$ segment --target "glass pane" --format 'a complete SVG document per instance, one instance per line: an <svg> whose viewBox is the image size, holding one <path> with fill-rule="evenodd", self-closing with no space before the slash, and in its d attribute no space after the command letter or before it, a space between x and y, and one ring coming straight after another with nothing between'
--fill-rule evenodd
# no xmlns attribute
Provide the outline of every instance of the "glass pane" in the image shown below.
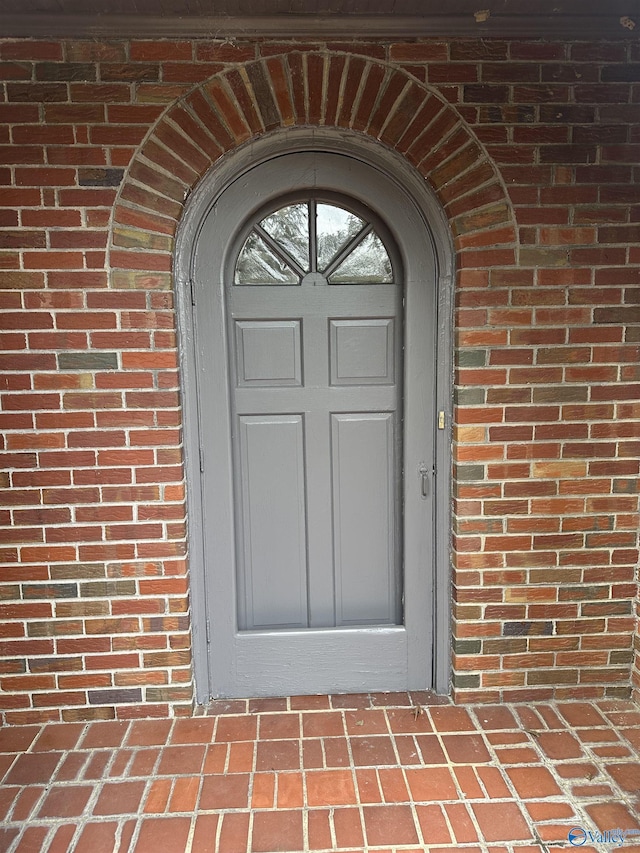
<svg viewBox="0 0 640 853"><path fill-rule="evenodd" d="M329 282L334 284L393 283L393 276L391 263L387 252L381 240L374 232L370 232L355 248L329 278Z"/></svg>
<svg viewBox="0 0 640 853"><path fill-rule="evenodd" d="M360 231L365 225L364 221L348 211L333 205L318 203L316 219L317 227L317 236L318 270L324 270L342 247Z"/></svg>
<svg viewBox="0 0 640 853"><path fill-rule="evenodd" d="M241 251L236 265L235 278L235 284L242 285L294 285L299 284L299 279L292 269L285 264L278 258L258 235L252 232L247 239Z"/></svg>
<svg viewBox="0 0 640 853"><path fill-rule="evenodd" d="M295 204L278 210L261 221L262 228L290 254L292 258L298 262L304 271L309 271L309 232L308 209L307 204Z"/></svg>

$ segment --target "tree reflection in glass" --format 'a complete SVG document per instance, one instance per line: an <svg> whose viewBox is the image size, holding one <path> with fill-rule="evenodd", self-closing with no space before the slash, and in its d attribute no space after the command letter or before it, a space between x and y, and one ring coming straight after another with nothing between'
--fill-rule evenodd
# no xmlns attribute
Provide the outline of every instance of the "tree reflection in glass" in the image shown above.
<svg viewBox="0 0 640 853"><path fill-rule="evenodd" d="M348 211L333 205L318 203L316 219L317 237L317 254L319 270L324 270L344 245L358 234L366 224L363 220Z"/></svg>
<svg viewBox="0 0 640 853"><path fill-rule="evenodd" d="M290 267L277 256L264 242L258 234L252 232L247 239L240 253L236 266L235 284L250 285L299 284L299 279Z"/></svg>
<svg viewBox="0 0 640 853"><path fill-rule="evenodd" d="M282 208L267 217L260 222L260 227L265 231L297 261L305 272L309 270L309 217L307 204L297 204Z"/></svg>
<svg viewBox="0 0 640 853"><path fill-rule="evenodd" d="M349 254L346 258L328 278L329 283L343 284L356 283L393 283L392 269L389 256L381 240L375 232L370 231Z"/></svg>

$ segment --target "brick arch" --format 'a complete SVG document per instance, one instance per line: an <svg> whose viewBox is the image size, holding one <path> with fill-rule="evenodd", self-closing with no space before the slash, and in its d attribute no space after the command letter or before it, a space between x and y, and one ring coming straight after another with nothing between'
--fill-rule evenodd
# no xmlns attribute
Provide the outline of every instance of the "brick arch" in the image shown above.
<svg viewBox="0 0 640 853"><path fill-rule="evenodd" d="M141 320L153 331L153 345L162 349L136 356L134 363L151 368L178 368L171 294L175 239L187 198L221 157L248 142L276 129L322 127L349 130L377 141L404 157L430 185L443 208L453 235L458 267L458 330L460 347L478 343L479 328L488 322L482 307L492 303L495 295L489 291L489 267L512 267L516 261L517 231L509 198L494 163L452 104L400 68L366 57L331 51L295 51L228 67L182 97L161 116L130 163L122 183L112 217L109 247L109 276L112 289L145 291L148 310ZM453 689L456 699L469 695L496 701L497 692L479 693L480 677L462 672ZM176 500L184 501L184 460L177 446L161 456L175 467L166 474L181 481L172 493ZM465 555L453 543L453 585L464 584ZM188 583L183 583L171 612L189 612ZM459 456L454 442L454 493L460 464L468 457ZM185 562L166 570L187 572ZM182 701L189 690L182 688L176 701ZM170 383L175 379L168 375L159 381ZM183 636L176 640L182 649L186 640ZM455 615L451 631L457 632ZM186 550L186 539L177 545ZM182 413L176 416L183 427ZM183 527L176 534L186 536Z"/></svg>
<svg viewBox="0 0 640 853"><path fill-rule="evenodd" d="M174 235L188 194L221 156L243 143L270 130L296 126L320 126L350 129L367 135L403 155L431 185L448 217L458 254L478 247L513 244L517 236L509 198L493 163L455 109L439 95L402 70L367 57L335 52L293 52L228 68L184 96L161 117L131 163L121 187L112 222L109 265L116 281L120 270L154 273L167 273L171 270ZM471 256L460 260L460 267L474 266Z"/></svg>

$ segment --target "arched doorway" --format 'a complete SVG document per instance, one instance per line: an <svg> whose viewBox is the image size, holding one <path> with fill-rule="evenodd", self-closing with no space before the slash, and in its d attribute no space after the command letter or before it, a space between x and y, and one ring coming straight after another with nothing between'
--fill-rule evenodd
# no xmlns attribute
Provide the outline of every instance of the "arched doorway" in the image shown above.
<svg viewBox="0 0 640 853"><path fill-rule="evenodd" d="M426 207L406 185L394 162L352 139L307 133L282 135L239 153L199 189L180 234L177 272L190 298L182 300L187 456L191 476L189 509L194 621L196 660L199 698L333 692L393 691L434 687L444 692L448 683L448 497L448 358L441 356L449 320L438 284L451 273L443 239L434 241Z"/></svg>

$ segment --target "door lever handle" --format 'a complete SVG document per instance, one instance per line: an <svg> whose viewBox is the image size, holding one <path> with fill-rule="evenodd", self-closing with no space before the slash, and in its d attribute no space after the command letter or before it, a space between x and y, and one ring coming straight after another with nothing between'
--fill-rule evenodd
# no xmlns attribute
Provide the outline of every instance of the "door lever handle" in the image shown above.
<svg viewBox="0 0 640 853"><path fill-rule="evenodd" d="M429 469L423 462L419 469L420 479L421 498L425 499L428 497L429 491Z"/></svg>

